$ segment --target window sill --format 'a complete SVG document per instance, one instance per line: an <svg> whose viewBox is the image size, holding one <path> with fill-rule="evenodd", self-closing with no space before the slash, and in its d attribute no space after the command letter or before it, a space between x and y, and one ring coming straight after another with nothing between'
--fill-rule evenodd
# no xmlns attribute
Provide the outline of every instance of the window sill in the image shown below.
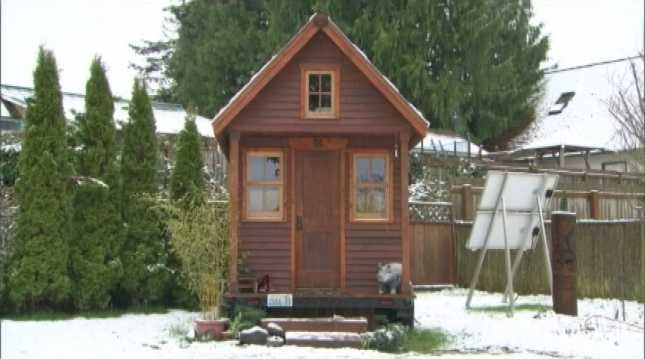
<svg viewBox="0 0 645 359"><path fill-rule="evenodd" d="M352 218L349 223L393 223L393 220L390 218Z"/></svg>
<svg viewBox="0 0 645 359"><path fill-rule="evenodd" d="M281 217L279 218L256 217L253 217L249 218L244 218L240 221L243 223L247 222L251 223L256 222L281 223L279 222L285 223L286 219Z"/></svg>
<svg viewBox="0 0 645 359"><path fill-rule="evenodd" d="M338 120L339 118L340 117L335 114L327 114L323 115L317 114L306 114L301 118L304 120Z"/></svg>

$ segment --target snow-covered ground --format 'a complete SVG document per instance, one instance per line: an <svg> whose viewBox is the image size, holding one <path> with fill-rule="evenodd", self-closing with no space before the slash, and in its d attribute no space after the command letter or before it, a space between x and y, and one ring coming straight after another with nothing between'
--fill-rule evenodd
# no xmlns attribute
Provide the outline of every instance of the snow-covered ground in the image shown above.
<svg viewBox="0 0 645 359"><path fill-rule="evenodd" d="M516 311L513 317L509 317L503 312L488 312L476 310L465 311L466 289L455 289L438 292L418 294L415 304L415 315L420 327L439 327L454 337L446 349L453 349L461 351L519 351L566 357L601 358L644 358L645 335L643 330L645 318L643 303L625 301L626 321L615 320L617 311L622 319L621 301L605 299L578 299L578 317L555 314L552 310L526 310ZM495 293L476 292L471 303L471 308L501 307L501 294ZM543 295L519 296L517 305L528 304L551 306L551 297Z"/></svg>
<svg viewBox="0 0 645 359"><path fill-rule="evenodd" d="M621 302L616 300L594 299L582 299L578 301L579 317L558 316L551 311L518 311L511 319L501 312L465 311L464 306L466 292L463 288L438 292L419 293L415 305L418 327L441 328L451 336L451 342L444 348L445 354L441 357L448 359L466 356L480 358L499 358L499 354L505 354L503 358L518 359L556 357L613 358L644 358L644 312L642 303L626 302L627 322L613 320ZM78 319L51 321L16 321L2 320L1 358L76 358L99 357L122 358L128 357L145 358L241 358L294 359L299 358L316 359L415 358L423 356L415 354L392 355L354 349L317 349L290 347L274 348L255 346L241 347L232 342L187 343L182 338L198 314L182 311L171 311L167 314L129 315L106 319ZM477 292L473 300L473 307L500 306L500 295ZM521 296L518 303L550 305L550 298L546 296Z"/></svg>

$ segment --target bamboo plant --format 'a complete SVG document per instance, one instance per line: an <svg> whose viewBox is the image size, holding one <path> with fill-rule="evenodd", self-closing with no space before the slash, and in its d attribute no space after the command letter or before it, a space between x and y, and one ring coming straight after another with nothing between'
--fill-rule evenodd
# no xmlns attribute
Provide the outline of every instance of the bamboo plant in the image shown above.
<svg viewBox="0 0 645 359"><path fill-rule="evenodd" d="M175 209L175 217L168 223L172 238L171 241L172 249L177 255L181 263L181 269L190 289L198 297L204 320L217 319L221 316L219 312L226 287L226 282L228 266L228 212L226 204L200 204L184 205Z"/></svg>

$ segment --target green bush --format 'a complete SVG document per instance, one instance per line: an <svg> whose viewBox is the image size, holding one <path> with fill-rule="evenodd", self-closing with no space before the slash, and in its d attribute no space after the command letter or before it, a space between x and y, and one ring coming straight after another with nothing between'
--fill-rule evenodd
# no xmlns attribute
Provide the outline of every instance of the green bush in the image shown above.
<svg viewBox="0 0 645 359"><path fill-rule="evenodd" d="M237 338L242 330L245 330L260 324L262 319L266 316L265 312L257 308L253 307L240 305L235 307L232 314L233 320L231 321L229 329L233 335L233 336Z"/></svg>
<svg viewBox="0 0 645 359"><path fill-rule="evenodd" d="M408 331L404 345L404 351L409 352L428 353L432 353L448 342L448 336L443 332L438 330L422 329L416 329Z"/></svg>
<svg viewBox="0 0 645 359"><path fill-rule="evenodd" d="M171 249L179 261L182 274L186 278L188 286L198 298L203 315L207 319L219 317L219 309L222 303L227 278L228 260L228 206L219 204L212 205L196 203L186 206L178 203L170 209L174 212L174 217L169 221L168 228L171 234Z"/></svg>
<svg viewBox="0 0 645 359"><path fill-rule="evenodd" d="M364 340L364 348L390 353L416 352L421 353L432 353L448 341L447 335L441 331L428 329L409 329L399 324L389 324L366 336Z"/></svg>
<svg viewBox="0 0 645 359"><path fill-rule="evenodd" d="M7 186L13 186L17 177L17 169L18 165L19 151L2 149L0 152L0 184Z"/></svg>
<svg viewBox="0 0 645 359"><path fill-rule="evenodd" d="M364 345L365 349L372 349L383 352L394 353L402 352L407 335L407 331L405 327L399 324L390 324L377 330L373 333L366 337Z"/></svg>

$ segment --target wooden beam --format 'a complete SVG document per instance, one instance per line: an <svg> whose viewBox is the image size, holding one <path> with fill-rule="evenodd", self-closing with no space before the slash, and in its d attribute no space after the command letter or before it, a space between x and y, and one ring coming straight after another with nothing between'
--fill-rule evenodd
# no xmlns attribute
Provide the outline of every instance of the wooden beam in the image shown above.
<svg viewBox="0 0 645 359"><path fill-rule="evenodd" d="M399 138L400 156L400 183L401 231L402 265L402 293L410 293L412 289L410 285L411 273L411 264L410 241L409 227L408 186L409 179L408 175L409 169L409 150L408 146L409 136L409 132L402 131Z"/></svg>
<svg viewBox="0 0 645 359"><path fill-rule="evenodd" d="M288 162L290 175L288 177L290 200L289 206L290 214L290 284L291 292L295 292L297 276L296 269L297 260L296 255L296 188L296 183L295 150L292 146L289 150Z"/></svg>
<svg viewBox="0 0 645 359"><path fill-rule="evenodd" d="M237 293L238 289L238 275L237 271L238 251L240 213L240 195L239 191L240 175L240 153L239 142L240 136L238 132L233 132L229 134L230 153L229 158L228 188L230 196L229 205L230 231L229 280L229 292L233 293Z"/></svg>
<svg viewBox="0 0 645 359"><path fill-rule="evenodd" d="M591 190L589 193L589 198L590 218L593 219L600 219L600 194L598 190Z"/></svg>
<svg viewBox="0 0 645 359"><path fill-rule="evenodd" d="M461 192L462 200L462 219L465 220L469 220L469 221L474 219L474 210L473 191L473 187L469 184L464 184L462 187L462 194Z"/></svg>
<svg viewBox="0 0 645 359"><path fill-rule="evenodd" d="M346 185L347 181L346 170L346 151L343 149L340 150L340 221L340 285L341 289L346 289L346 276L347 264L346 256L347 252L345 228L347 217L345 213L349 203L346 199Z"/></svg>
<svg viewBox="0 0 645 359"><path fill-rule="evenodd" d="M557 313L577 316L576 270L576 243L575 239L576 217L576 213L559 212L552 214L551 221L551 229L553 268L553 309Z"/></svg>

